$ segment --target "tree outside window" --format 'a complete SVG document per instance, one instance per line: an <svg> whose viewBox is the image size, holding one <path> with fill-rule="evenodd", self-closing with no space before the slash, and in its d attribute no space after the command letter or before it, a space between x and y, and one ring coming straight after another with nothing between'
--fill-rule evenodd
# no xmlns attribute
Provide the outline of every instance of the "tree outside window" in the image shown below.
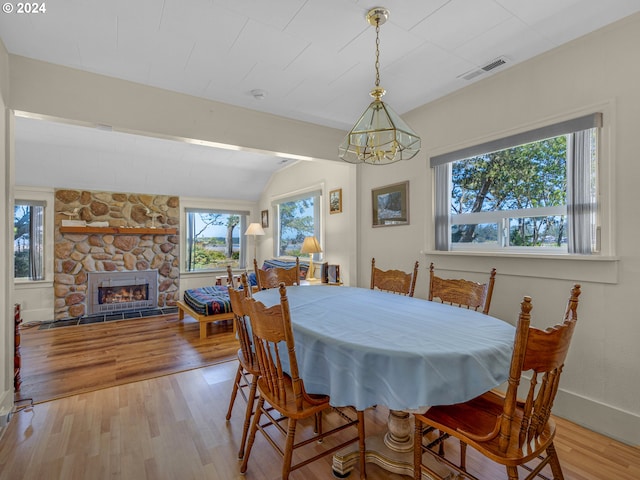
<svg viewBox="0 0 640 480"><path fill-rule="evenodd" d="M16 201L14 209L14 279L43 280L44 276L43 266L44 260L44 203L36 202Z"/></svg>
<svg viewBox="0 0 640 480"><path fill-rule="evenodd" d="M242 233L246 215L242 213L207 210L186 210L187 230L186 265L186 271L215 270L224 269L228 266L235 268L244 268L244 256L245 240Z"/></svg>
<svg viewBox="0 0 640 480"><path fill-rule="evenodd" d="M508 212L497 223L463 224L452 224L451 243L498 243L503 236L503 246L523 247L566 246L567 240L566 215L536 215L536 210L548 207L560 207L563 213L566 209L566 164L567 142L566 135L453 162L452 167L451 209L452 223L457 215L484 212L509 211L518 214L512 218Z"/></svg>
<svg viewBox="0 0 640 480"><path fill-rule="evenodd" d="M526 253L546 252L551 253L590 254L599 252L598 231L599 227L597 179L598 167L597 143L602 120L602 113L594 113L432 157L430 161L435 177L435 246L437 250L451 250L468 251L508 249Z"/></svg>
<svg viewBox="0 0 640 480"><path fill-rule="evenodd" d="M310 192L307 194L284 199L277 203L277 245L276 247L278 256L300 256L300 251L305 237L310 236L314 236L320 239L320 214L321 196L320 192Z"/></svg>

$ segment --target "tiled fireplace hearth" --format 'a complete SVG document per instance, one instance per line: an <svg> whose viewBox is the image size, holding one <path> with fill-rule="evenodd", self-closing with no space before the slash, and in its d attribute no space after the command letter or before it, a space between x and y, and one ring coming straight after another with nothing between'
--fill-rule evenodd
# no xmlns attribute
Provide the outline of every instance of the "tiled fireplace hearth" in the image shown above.
<svg viewBox="0 0 640 480"><path fill-rule="evenodd" d="M72 190L56 190L55 195L55 270L54 275L55 319L60 320L111 312L175 307L179 294L179 205L178 198L166 196ZM62 227L62 221L71 218L81 222L87 226Z"/></svg>

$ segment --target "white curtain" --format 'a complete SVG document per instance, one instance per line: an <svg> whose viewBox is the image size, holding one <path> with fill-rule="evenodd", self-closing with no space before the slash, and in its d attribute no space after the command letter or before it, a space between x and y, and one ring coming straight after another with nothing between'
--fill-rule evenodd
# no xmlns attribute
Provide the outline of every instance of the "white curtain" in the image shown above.
<svg viewBox="0 0 640 480"><path fill-rule="evenodd" d="M596 210L594 191L591 183L592 153L592 130L584 130L570 135L567 144L567 205L568 227L568 252L575 254L589 254L593 253Z"/></svg>
<svg viewBox="0 0 640 480"><path fill-rule="evenodd" d="M447 251L450 249L450 237L449 233L450 227L450 189L451 163L436 165L433 169L435 180L435 249Z"/></svg>
<svg viewBox="0 0 640 480"><path fill-rule="evenodd" d="M29 207L29 217L30 221L29 230L29 238L30 248L29 252L30 260L30 276L31 280L44 280L43 266L44 230L44 207L40 205L33 205Z"/></svg>
<svg viewBox="0 0 640 480"><path fill-rule="evenodd" d="M187 246L186 244L187 252L187 271L193 271L195 264L194 253L195 231L195 221L194 214L190 212L186 212L187 224Z"/></svg>

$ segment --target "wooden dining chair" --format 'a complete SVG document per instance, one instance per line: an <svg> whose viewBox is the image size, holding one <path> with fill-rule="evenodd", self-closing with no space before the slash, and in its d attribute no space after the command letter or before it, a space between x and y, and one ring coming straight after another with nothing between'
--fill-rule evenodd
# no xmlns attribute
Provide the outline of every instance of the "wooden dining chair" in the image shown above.
<svg viewBox="0 0 640 480"><path fill-rule="evenodd" d="M230 265L227 265L227 270L226 268L227 274L227 286L231 286L231 288L236 288L233 274L232 269Z"/></svg>
<svg viewBox="0 0 640 480"><path fill-rule="evenodd" d="M258 268L257 260L254 258L254 267L258 289L259 290L274 288L278 287L281 282L288 286L295 285L300 285L300 269L299 258L296 257L295 267L287 268L275 267L265 270Z"/></svg>
<svg viewBox="0 0 640 480"><path fill-rule="evenodd" d="M240 345L238 352L238 365L228 408L226 419L230 420L235 401L239 392L246 403L245 419L238 457L243 458L246 441L249 428L257 391L257 380L260 373L254 352L250 330L243 302L250 291L246 288L238 289L228 286L230 300L234 316L235 328ZM249 393L244 393L247 388Z"/></svg>
<svg viewBox="0 0 640 480"><path fill-rule="evenodd" d="M555 423L551 417L551 411L571 339L577 320L578 297L582 291L577 283L572 289L562 324L542 330L530 326L531 297L525 296L521 306L521 311L517 325L506 393L490 391L464 403L432 407L423 414L415 414L414 461L414 479L421 480L423 468L430 475L430 469L422 462L423 452L433 456L455 470L464 478L477 479L466 467L466 446L470 446L486 457L506 467L508 478L514 480L519 478L518 466L523 466L529 473L525 479L533 479L549 463L554 480L563 480L563 475L553 441L555 434ZM439 447L449 436L460 440L460 459L456 463ZM526 400L518 400L517 395L522 373L529 370L531 374ZM541 461L533 469L528 464L537 459ZM429 438L437 432L438 438Z"/></svg>
<svg viewBox="0 0 640 480"><path fill-rule="evenodd" d="M370 288L399 294L411 297L413 297L417 278L419 262L416 261L412 272L408 273L400 270L381 270L375 266L375 258L372 258L371 269L371 279Z"/></svg>
<svg viewBox="0 0 640 480"><path fill-rule="evenodd" d="M282 282L279 287L280 303L268 308L260 302L253 299L245 299L246 310L250 315L256 355L260 373L258 379L259 399L253 419L245 456L241 466L241 474L246 472L257 431L260 431L283 458L282 479L288 479L290 472L327 455L331 454L354 442L359 442L359 466L361 479L366 478L365 465L365 436L364 413L351 408L334 408L330 406L330 398L325 395L313 395L306 392L303 380L299 376L289 305L285 286ZM338 438L328 444L332 446L317 451L323 444L319 442L326 437L343 431L350 427L355 427L358 435ZM323 431L322 420L322 412L330 409L335 412L335 423L329 430ZM302 427L302 420L315 419L315 434L301 432L296 439L297 427ZM293 465L292 460L293 450L308 446L306 450L308 455ZM284 445L273 435L279 432L285 437ZM287 368L282 364L283 357L289 362ZM287 423L286 428L281 424L284 419ZM273 415L276 411L280 416Z"/></svg>
<svg viewBox="0 0 640 480"><path fill-rule="evenodd" d="M434 270L434 264L430 263L430 279L428 300L432 301L436 299L443 303L480 311L485 314L489 313L490 306L494 287L496 273L496 269L492 268L488 283L478 283L463 279L444 279L435 275Z"/></svg>

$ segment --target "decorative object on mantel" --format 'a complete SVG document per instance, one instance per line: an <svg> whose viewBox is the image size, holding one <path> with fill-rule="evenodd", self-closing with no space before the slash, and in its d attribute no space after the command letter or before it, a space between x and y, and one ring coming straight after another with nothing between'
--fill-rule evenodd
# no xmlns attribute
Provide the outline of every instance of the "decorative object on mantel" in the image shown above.
<svg viewBox="0 0 640 480"><path fill-rule="evenodd" d="M61 225L70 227L75 226L75 227L82 226L86 226L86 221L82 220L68 220L64 219L62 220L61 221Z"/></svg>
<svg viewBox="0 0 640 480"><path fill-rule="evenodd" d="M155 223L156 218L157 218L163 215L163 214L152 210L145 206L146 210L146 215L152 219L152 223L150 228L156 228Z"/></svg>
<svg viewBox="0 0 640 480"><path fill-rule="evenodd" d="M57 213L68 216L70 220L71 219L77 217L78 217L78 213L80 209L80 207L76 207L71 211L61 211L57 212Z"/></svg>
<svg viewBox="0 0 640 480"><path fill-rule="evenodd" d="M93 221L95 222L88 223L87 226L92 227L109 227L109 222L107 221Z"/></svg>
<svg viewBox="0 0 640 480"><path fill-rule="evenodd" d="M375 26L376 34L375 88L369 93L374 99L339 146L339 155L342 160L351 163L366 163L374 165L384 165L413 158L419 151L421 147L420 137L387 105L380 98L386 93L384 89L380 87L379 66L379 27L387 21L390 12L384 7L375 7L368 12L366 19L370 25Z"/></svg>

